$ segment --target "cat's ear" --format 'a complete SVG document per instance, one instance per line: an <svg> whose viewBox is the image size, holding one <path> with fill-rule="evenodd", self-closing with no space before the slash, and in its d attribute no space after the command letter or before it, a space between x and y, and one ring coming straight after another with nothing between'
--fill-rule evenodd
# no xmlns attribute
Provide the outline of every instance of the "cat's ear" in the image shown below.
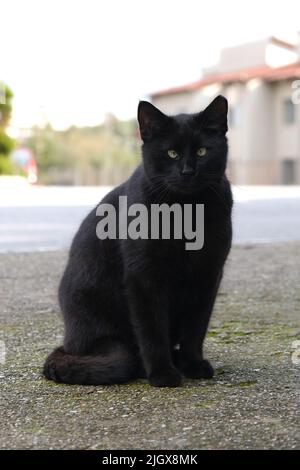
<svg viewBox="0 0 300 470"><path fill-rule="evenodd" d="M163 113L150 103L145 101L140 101L138 107L138 111L137 116L139 124L140 131L141 137L144 142L148 142L165 129L170 119Z"/></svg>
<svg viewBox="0 0 300 470"><path fill-rule="evenodd" d="M211 130L219 133L226 134L228 127L227 123L228 105L227 99L223 96L219 95L209 104L201 114L201 123L203 128Z"/></svg>

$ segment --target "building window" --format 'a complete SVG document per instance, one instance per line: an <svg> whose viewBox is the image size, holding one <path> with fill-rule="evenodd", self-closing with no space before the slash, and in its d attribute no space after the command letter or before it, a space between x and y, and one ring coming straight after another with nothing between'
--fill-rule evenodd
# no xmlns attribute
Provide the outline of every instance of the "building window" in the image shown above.
<svg viewBox="0 0 300 470"><path fill-rule="evenodd" d="M228 113L228 121L229 127L233 128L238 126L240 122L240 106L238 105L234 105L236 106L229 106Z"/></svg>
<svg viewBox="0 0 300 470"><path fill-rule="evenodd" d="M282 161L282 184L288 185L297 183L296 182L296 164L295 160L289 159L287 159Z"/></svg>
<svg viewBox="0 0 300 470"><path fill-rule="evenodd" d="M285 124L293 124L295 121L295 108L293 102L292 103L291 99L285 99L283 103L283 119Z"/></svg>

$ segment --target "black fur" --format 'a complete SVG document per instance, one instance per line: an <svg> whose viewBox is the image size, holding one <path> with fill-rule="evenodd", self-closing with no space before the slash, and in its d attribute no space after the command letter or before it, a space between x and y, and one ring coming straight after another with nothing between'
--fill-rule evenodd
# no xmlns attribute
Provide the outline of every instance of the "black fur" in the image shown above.
<svg viewBox="0 0 300 470"><path fill-rule="evenodd" d="M84 384L103 384L120 383L140 377L147 377L153 386L179 386L183 376L197 379L213 377L213 368L203 357L203 342L221 279L223 267L231 245L231 219L232 199L230 186L225 174L227 155L227 100L220 95L200 114L167 117L150 103L140 101L138 115L141 135L144 142L142 149L143 161L130 178L107 195L102 201L118 206L118 196L127 195L129 204L142 203L149 207L153 203L205 204L205 236L203 249L196 251L185 251L185 240L117 240L99 240L96 235L96 226L99 221L95 208L83 222L73 241L68 262L59 289L59 300L65 323L64 345L51 353L44 366L44 373L47 378L60 382ZM207 147L207 154L203 157L197 156L198 147ZM167 154L173 148L180 156L172 160Z"/></svg>

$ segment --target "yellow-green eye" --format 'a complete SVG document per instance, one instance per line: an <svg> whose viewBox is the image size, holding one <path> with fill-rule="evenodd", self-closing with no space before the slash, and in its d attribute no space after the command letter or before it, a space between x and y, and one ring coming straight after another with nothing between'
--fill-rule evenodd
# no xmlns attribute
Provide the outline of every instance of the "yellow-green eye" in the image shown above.
<svg viewBox="0 0 300 470"><path fill-rule="evenodd" d="M207 149L204 147L202 147L198 149L197 154L199 157L205 156L207 152Z"/></svg>
<svg viewBox="0 0 300 470"><path fill-rule="evenodd" d="M168 156L173 159L174 159L178 157L178 153L174 150L168 150Z"/></svg>

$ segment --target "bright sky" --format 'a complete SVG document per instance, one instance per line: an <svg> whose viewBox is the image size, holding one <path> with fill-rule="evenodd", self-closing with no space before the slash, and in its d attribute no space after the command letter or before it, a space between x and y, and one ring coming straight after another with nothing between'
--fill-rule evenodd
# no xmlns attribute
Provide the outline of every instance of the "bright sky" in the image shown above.
<svg viewBox="0 0 300 470"><path fill-rule="evenodd" d="M278 35L285 38L299 30L300 0L248 0L137 0L0 0L0 79L8 83L15 93L13 122L15 126L26 127L47 118L55 128L63 128L72 125L94 125L101 122L106 112L111 111L121 118L135 117L138 100L155 90L195 80L200 77L202 67L216 63L221 48L273 35Z"/></svg>

